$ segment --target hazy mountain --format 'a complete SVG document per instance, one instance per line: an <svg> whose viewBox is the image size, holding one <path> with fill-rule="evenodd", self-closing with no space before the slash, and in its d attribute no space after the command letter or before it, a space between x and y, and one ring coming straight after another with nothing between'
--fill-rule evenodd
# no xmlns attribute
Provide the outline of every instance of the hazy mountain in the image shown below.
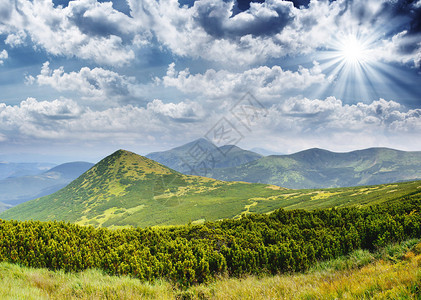
<svg viewBox="0 0 421 300"><path fill-rule="evenodd" d="M273 156L264 157L258 160L240 166L213 170L209 176L215 178L225 180L238 180L273 184L289 188L316 188L339 187L378 184L412 180L421 178L421 152L407 152L384 148L373 148L345 153L337 153L315 148L289 155Z"/></svg>
<svg viewBox="0 0 421 300"><path fill-rule="evenodd" d="M59 165L39 175L15 177L0 180L0 202L4 204L15 205L43 196L53 193L64 187L94 165L86 162L72 162Z"/></svg>
<svg viewBox="0 0 421 300"><path fill-rule="evenodd" d="M421 182L412 182L389 185L322 190L291 190L271 185L240 182L226 182L198 176L184 175L152 160L124 150L119 150L101 161L67 186L56 193L18 205L0 214L0 218L23 220L33 219L38 220L63 220L85 225L104 226L143 226L184 224L190 221L196 222L239 217L244 213L256 212L263 213L272 211L280 207L291 208L305 208L309 209L371 203L391 200L413 193L421 192Z"/></svg>
<svg viewBox="0 0 421 300"><path fill-rule="evenodd" d="M149 158L185 174L207 176L210 170L216 168L225 168L238 166L258 159L262 157L262 155L254 152L245 150L233 145L226 145L221 147L217 147L206 139L202 138L167 151L159 152L155 152L145 155Z"/></svg>
<svg viewBox="0 0 421 300"><path fill-rule="evenodd" d="M5 178L12 177L16 177L40 174L57 165L50 163L24 163L2 162L0 161L0 180Z"/></svg>
<svg viewBox="0 0 421 300"><path fill-rule="evenodd" d="M283 153L278 152L269 150L264 148L263 148L256 147L249 150L250 151L260 154L263 156L278 155L283 155Z"/></svg>

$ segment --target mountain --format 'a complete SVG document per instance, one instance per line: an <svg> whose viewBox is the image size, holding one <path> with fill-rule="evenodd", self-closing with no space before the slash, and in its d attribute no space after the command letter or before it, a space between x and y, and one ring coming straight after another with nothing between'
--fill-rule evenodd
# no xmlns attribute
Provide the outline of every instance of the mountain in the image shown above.
<svg viewBox="0 0 421 300"><path fill-rule="evenodd" d="M25 176L34 175L40 174L53 167L57 165L50 163L22 163L4 162L0 162L0 180L5 178Z"/></svg>
<svg viewBox="0 0 421 300"><path fill-rule="evenodd" d="M317 188L340 187L378 184L421 179L421 152L407 152L385 148L373 148L345 153L337 153L321 149L314 148L289 155L273 156L264 157L258 160L235 167L212 170L209 177L225 180L239 180L256 183L264 183L282 186L289 188Z"/></svg>
<svg viewBox="0 0 421 300"><path fill-rule="evenodd" d="M0 180L0 203L11 206L15 205L43 196L54 193L64 187L94 165L86 162L72 162L59 165L39 175L15 177ZM3 204L3 210L5 207Z"/></svg>
<svg viewBox="0 0 421 300"><path fill-rule="evenodd" d="M256 147L249 150L250 151L260 154L263 156L278 155L283 155L283 153L278 152L269 150L264 148L263 148Z"/></svg>
<svg viewBox="0 0 421 300"><path fill-rule="evenodd" d="M109 227L168 225L184 224L190 221L196 223L227 218L236 218L251 212L266 213L282 207L290 209L295 208L303 208L310 209L384 202L416 193L421 193L421 181L364 187L318 190L291 190L272 185L241 182L227 182L199 176L185 175L147 158L124 150L119 150L98 163L64 188L53 194L23 203L0 214L0 218L23 220L61 220L73 222L83 225L89 225Z"/></svg>
<svg viewBox="0 0 421 300"><path fill-rule="evenodd" d="M207 176L212 169L217 168L235 167L258 159L262 157L262 155L251 151L244 150L234 145L225 145L221 147L218 147L204 138L202 138L186 144L166 151L147 154L146 157L156 161L177 171L185 174Z"/></svg>

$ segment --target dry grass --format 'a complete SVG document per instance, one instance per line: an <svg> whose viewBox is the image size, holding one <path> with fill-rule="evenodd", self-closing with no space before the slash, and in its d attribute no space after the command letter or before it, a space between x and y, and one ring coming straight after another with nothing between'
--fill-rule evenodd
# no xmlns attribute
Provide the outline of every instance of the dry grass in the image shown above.
<svg viewBox="0 0 421 300"><path fill-rule="evenodd" d="M367 251L360 250L353 253L349 256L322 263L316 266L306 274L296 274L258 277L254 276L247 276L241 279L235 278L221 278L210 284L194 286L185 291L176 290L171 284L165 281L158 281L152 284L143 283L138 280L127 277L108 276L97 270L90 270L74 274L37 269L25 268L6 263L0 263L0 299L333 299L421 299L421 242L413 240L402 244L387 247L377 254L372 254Z"/></svg>
<svg viewBox="0 0 421 300"><path fill-rule="evenodd" d="M202 298L211 299L421 299L420 289L421 285L421 254L408 260L395 264L381 260L357 270L338 271L330 273L320 272L299 275L267 277L263 278L249 277L242 279L224 279L216 282L210 286L200 286L191 289L190 294L195 295L192 299L201 299L197 296L202 294Z"/></svg>

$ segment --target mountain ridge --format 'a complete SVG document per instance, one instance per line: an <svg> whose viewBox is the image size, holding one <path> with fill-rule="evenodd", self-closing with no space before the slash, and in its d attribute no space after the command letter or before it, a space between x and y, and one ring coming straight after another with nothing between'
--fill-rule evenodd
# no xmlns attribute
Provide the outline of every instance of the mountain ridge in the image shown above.
<svg viewBox="0 0 421 300"><path fill-rule="evenodd" d="M218 147L206 139L201 138L186 144L164 151L148 153L146 157L150 158L184 174L207 176L209 169L217 168L238 166L245 163L253 161L262 157L262 155L248 150L245 150L235 145L225 145Z"/></svg>
<svg viewBox="0 0 421 300"><path fill-rule="evenodd" d="M82 225L92 225L98 227L153 226L185 224L189 222L199 223L221 219L240 218L243 214L256 213L268 213L282 207L288 209L302 208L311 209L357 205L389 201L415 193L421 193L421 181L351 188L307 190L292 190L273 185L242 182L227 182L205 177L183 174L150 159L125 150L119 150L103 159L64 188L50 195L23 203L0 214L0 218L8 219L27 220L32 219L44 221L51 220L59 220L72 222Z"/></svg>
<svg viewBox="0 0 421 300"><path fill-rule="evenodd" d="M345 152L335 152L318 148L307 149L293 154L268 156L259 159L233 168L227 168L213 169L209 176L221 180L243 180L247 182L257 182L277 185L289 188L324 188L379 184L421 179L421 151L406 152L406 151L378 147Z"/></svg>

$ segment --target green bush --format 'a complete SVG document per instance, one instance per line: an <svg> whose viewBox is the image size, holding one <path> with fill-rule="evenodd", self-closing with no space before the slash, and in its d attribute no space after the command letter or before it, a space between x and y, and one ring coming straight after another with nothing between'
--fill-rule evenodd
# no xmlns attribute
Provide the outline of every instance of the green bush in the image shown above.
<svg viewBox="0 0 421 300"><path fill-rule="evenodd" d="M77 271L93 268L101 269L112 275L124 274L150 281L159 278L167 278L181 287L209 281L219 275L240 276L247 274L254 274L292 272L306 270L317 262L334 258L353 253L353 257L349 260L357 267L373 258L367 250L374 250L388 244L421 237L420 197L415 195L395 202L361 208L326 209L313 211L295 210L288 211L280 209L269 215L263 214L250 214L238 220L227 220L196 225L159 228L136 228L116 230L79 226L72 223L27 221L23 222L0 220L0 260L32 267L45 267L55 270ZM399 249L392 246L385 248L391 258L401 255ZM338 260L338 269L342 268Z"/></svg>

